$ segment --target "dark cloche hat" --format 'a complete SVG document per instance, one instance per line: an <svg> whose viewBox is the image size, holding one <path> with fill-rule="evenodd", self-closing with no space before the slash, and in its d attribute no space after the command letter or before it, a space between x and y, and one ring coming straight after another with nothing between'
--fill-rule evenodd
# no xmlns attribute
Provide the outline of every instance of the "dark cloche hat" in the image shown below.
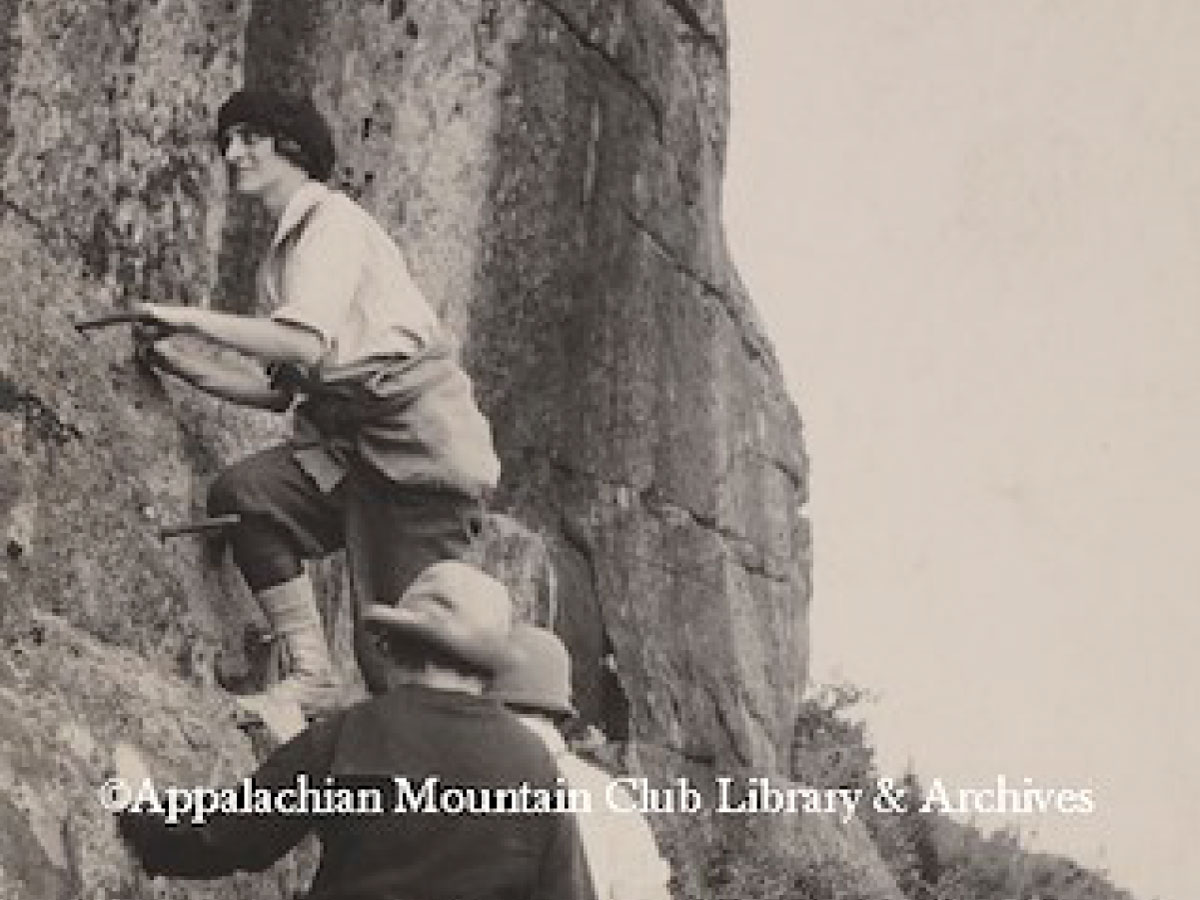
<svg viewBox="0 0 1200 900"><path fill-rule="evenodd" d="M217 121L217 142L224 148L228 130L236 125L244 125L253 131L275 138L277 151L293 160L313 179L326 182L332 173L335 160L335 149L331 128L309 97L271 89L243 89L232 94L219 109Z"/></svg>

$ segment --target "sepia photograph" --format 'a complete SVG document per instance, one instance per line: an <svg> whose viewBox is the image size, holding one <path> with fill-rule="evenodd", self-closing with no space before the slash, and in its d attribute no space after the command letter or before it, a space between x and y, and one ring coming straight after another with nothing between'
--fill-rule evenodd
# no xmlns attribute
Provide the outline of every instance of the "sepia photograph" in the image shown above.
<svg viewBox="0 0 1200 900"><path fill-rule="evenodd" d="M1192 900L1200 884L1184 852L1199 785L1197 556L1190 546L1200 444L1200 98L1194 86L1200 10L1189 3L897 0L0 0L0 860L0 899L9 900Z"/></svg>
<svg viewBox="0 0 1200 900"><path fill-rule="evenodd" d="M1200 736L1190 694L1200 675L1193 646L1200 629L1191 505L1200 493L1194 462L1200 443L1200 308L1196 304L1200 136L1195 71L1200 14L1188 3L728 3L733 85L725 222L736 263L766 323L806 429L813 536L810 687L853 685L830 700L863 698L848 718L865 724L878 770L944 784L954 819L1005 839L950 854L979 881L955 886L946 871L944 897L1186 899L1200 890L1190 853L1190 816L1200 798ZM1089 792L1090 809L1067 814L1051 794ZM998 809L998 777L1014 790L1040 792ZM990 789L981 807L961 804L956 792ZM1102 876L1114 889L1091 886L1071 866Z"/></svg>

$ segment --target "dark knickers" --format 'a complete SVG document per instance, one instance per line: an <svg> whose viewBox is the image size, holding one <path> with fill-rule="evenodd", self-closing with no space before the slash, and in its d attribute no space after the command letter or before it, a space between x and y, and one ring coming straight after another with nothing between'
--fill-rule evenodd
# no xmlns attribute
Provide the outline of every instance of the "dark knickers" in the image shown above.
<svg viewBox="0 0 1200 900"><path fill-rule="evenodd" d="M395 484L366 466L352 467L337 488L323 493L293 457L294 446L285 444L256 453L230 466L213 482L208 495L209 515L238 514L242 520L228 532L234 560L252 590L262 591L300 575L303 560L321 557L346 546L348 535L352 535L348 556L353 575L368 582L357 586L358 602L394 602L422 569L439 560L465 557L482 528L482 502L461 492Z"/></svg>
<svg viewBox="0 0 1200 900"><path fill-rule="evenodd" d="M465 558L482 532L482 501L461 492L395 484L366 466L352 467L338 486L325 494L293 458L294 447L284 444L247 457L222 472L209 489L208 504L209 515L238 514L242 521L230 529L229 540L234 560L250 588L257 592L300 576L303 560L321 557L346 546L354 609L354 643L357 660L368 688L375 694L387 689L386 666L378 641L361 626L360 606L373 602L394 604L421 571L436 561Z"/></svg>

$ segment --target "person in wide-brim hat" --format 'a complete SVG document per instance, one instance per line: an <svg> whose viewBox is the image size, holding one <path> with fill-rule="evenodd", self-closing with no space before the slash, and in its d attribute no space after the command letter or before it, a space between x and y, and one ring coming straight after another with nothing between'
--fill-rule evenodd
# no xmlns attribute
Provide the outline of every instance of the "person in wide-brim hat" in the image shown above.
<svg viewBox="0 0 1200 900"><path fill-rule="evenodd" d="M606 772L571 751L559 730L578 714L571 700L571 660L566 646L553 631L524 623L514 626L510 641L510 661L496 672L487 693L506 704L551 753L569 787L584 792L591 797L590 810L577 813L580 835L598 900L670 900L670 868L660 854L648 823L637 811L636 801Z"/></svg>
<svg viewBox="0 0 1200 900"><path fill-rule="evenodd" d="M367 605L359 623L379 637L390 666L390 689L320 720L274 752L250 779L254 784L293 788L302 775L310 785L350 784L394 792L385 815L263 813L214 816L201 827L185 821L169 826L161 814L123 813L120 829L149 873L201 878L265 869L311 833L319 837L323 855L309 895L377 900L399 897L541 897L559 900L597 900L575 822L565 810L518 811L504 815L461 815L462 808L439 808L440 789L426 792L426 784L502 798L524 787L550 797L559 785L559 770L541 742L493 698L481 696L490 678L512 661L512 604L503 585L466 563L444 560L425 569L394 605ZM403 807L401 779L426 801ZM124 779L141 773L117 772Z"/></svg>
<svg viewBox="0 0 1200 900"><path fill-rule="evenodd" d="M429 565L413 582L395 605L370 604L362 609L362 623L392 649L389 656L393 664L410 663L414 655L423 659L438 658L446 665L465 669L489 678L513 665L516 659L516 649L510 639L513 626L513 610L509 594L504 585L472 565L452 560Z"/></svg>
<svg viewBox="0 0 1200 900"><path fill-rule="evenodd" d="M495 675L488 690L489 695L499 700L514 711L526 711L547 716L561 722L575 717L578 713L572 701L571 662L566 646L553 631L524 623L514 626L508 648L508 658Z"/></svg>

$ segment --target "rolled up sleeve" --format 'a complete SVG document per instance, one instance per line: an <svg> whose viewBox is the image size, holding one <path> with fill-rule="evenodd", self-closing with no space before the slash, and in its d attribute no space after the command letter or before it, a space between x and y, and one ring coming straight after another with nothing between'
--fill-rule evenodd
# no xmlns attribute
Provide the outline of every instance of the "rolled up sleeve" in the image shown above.
<svg viewBox="0 0 1200 900"><path fill-rule="evenodd" d="M273 320L307 329L319 335L327 352L333 349L363 278L368 258L368 247L365 237L354 221L330 203L315 211L292 247L285 247L280 288L282 304L270 314Z"/></svg>

